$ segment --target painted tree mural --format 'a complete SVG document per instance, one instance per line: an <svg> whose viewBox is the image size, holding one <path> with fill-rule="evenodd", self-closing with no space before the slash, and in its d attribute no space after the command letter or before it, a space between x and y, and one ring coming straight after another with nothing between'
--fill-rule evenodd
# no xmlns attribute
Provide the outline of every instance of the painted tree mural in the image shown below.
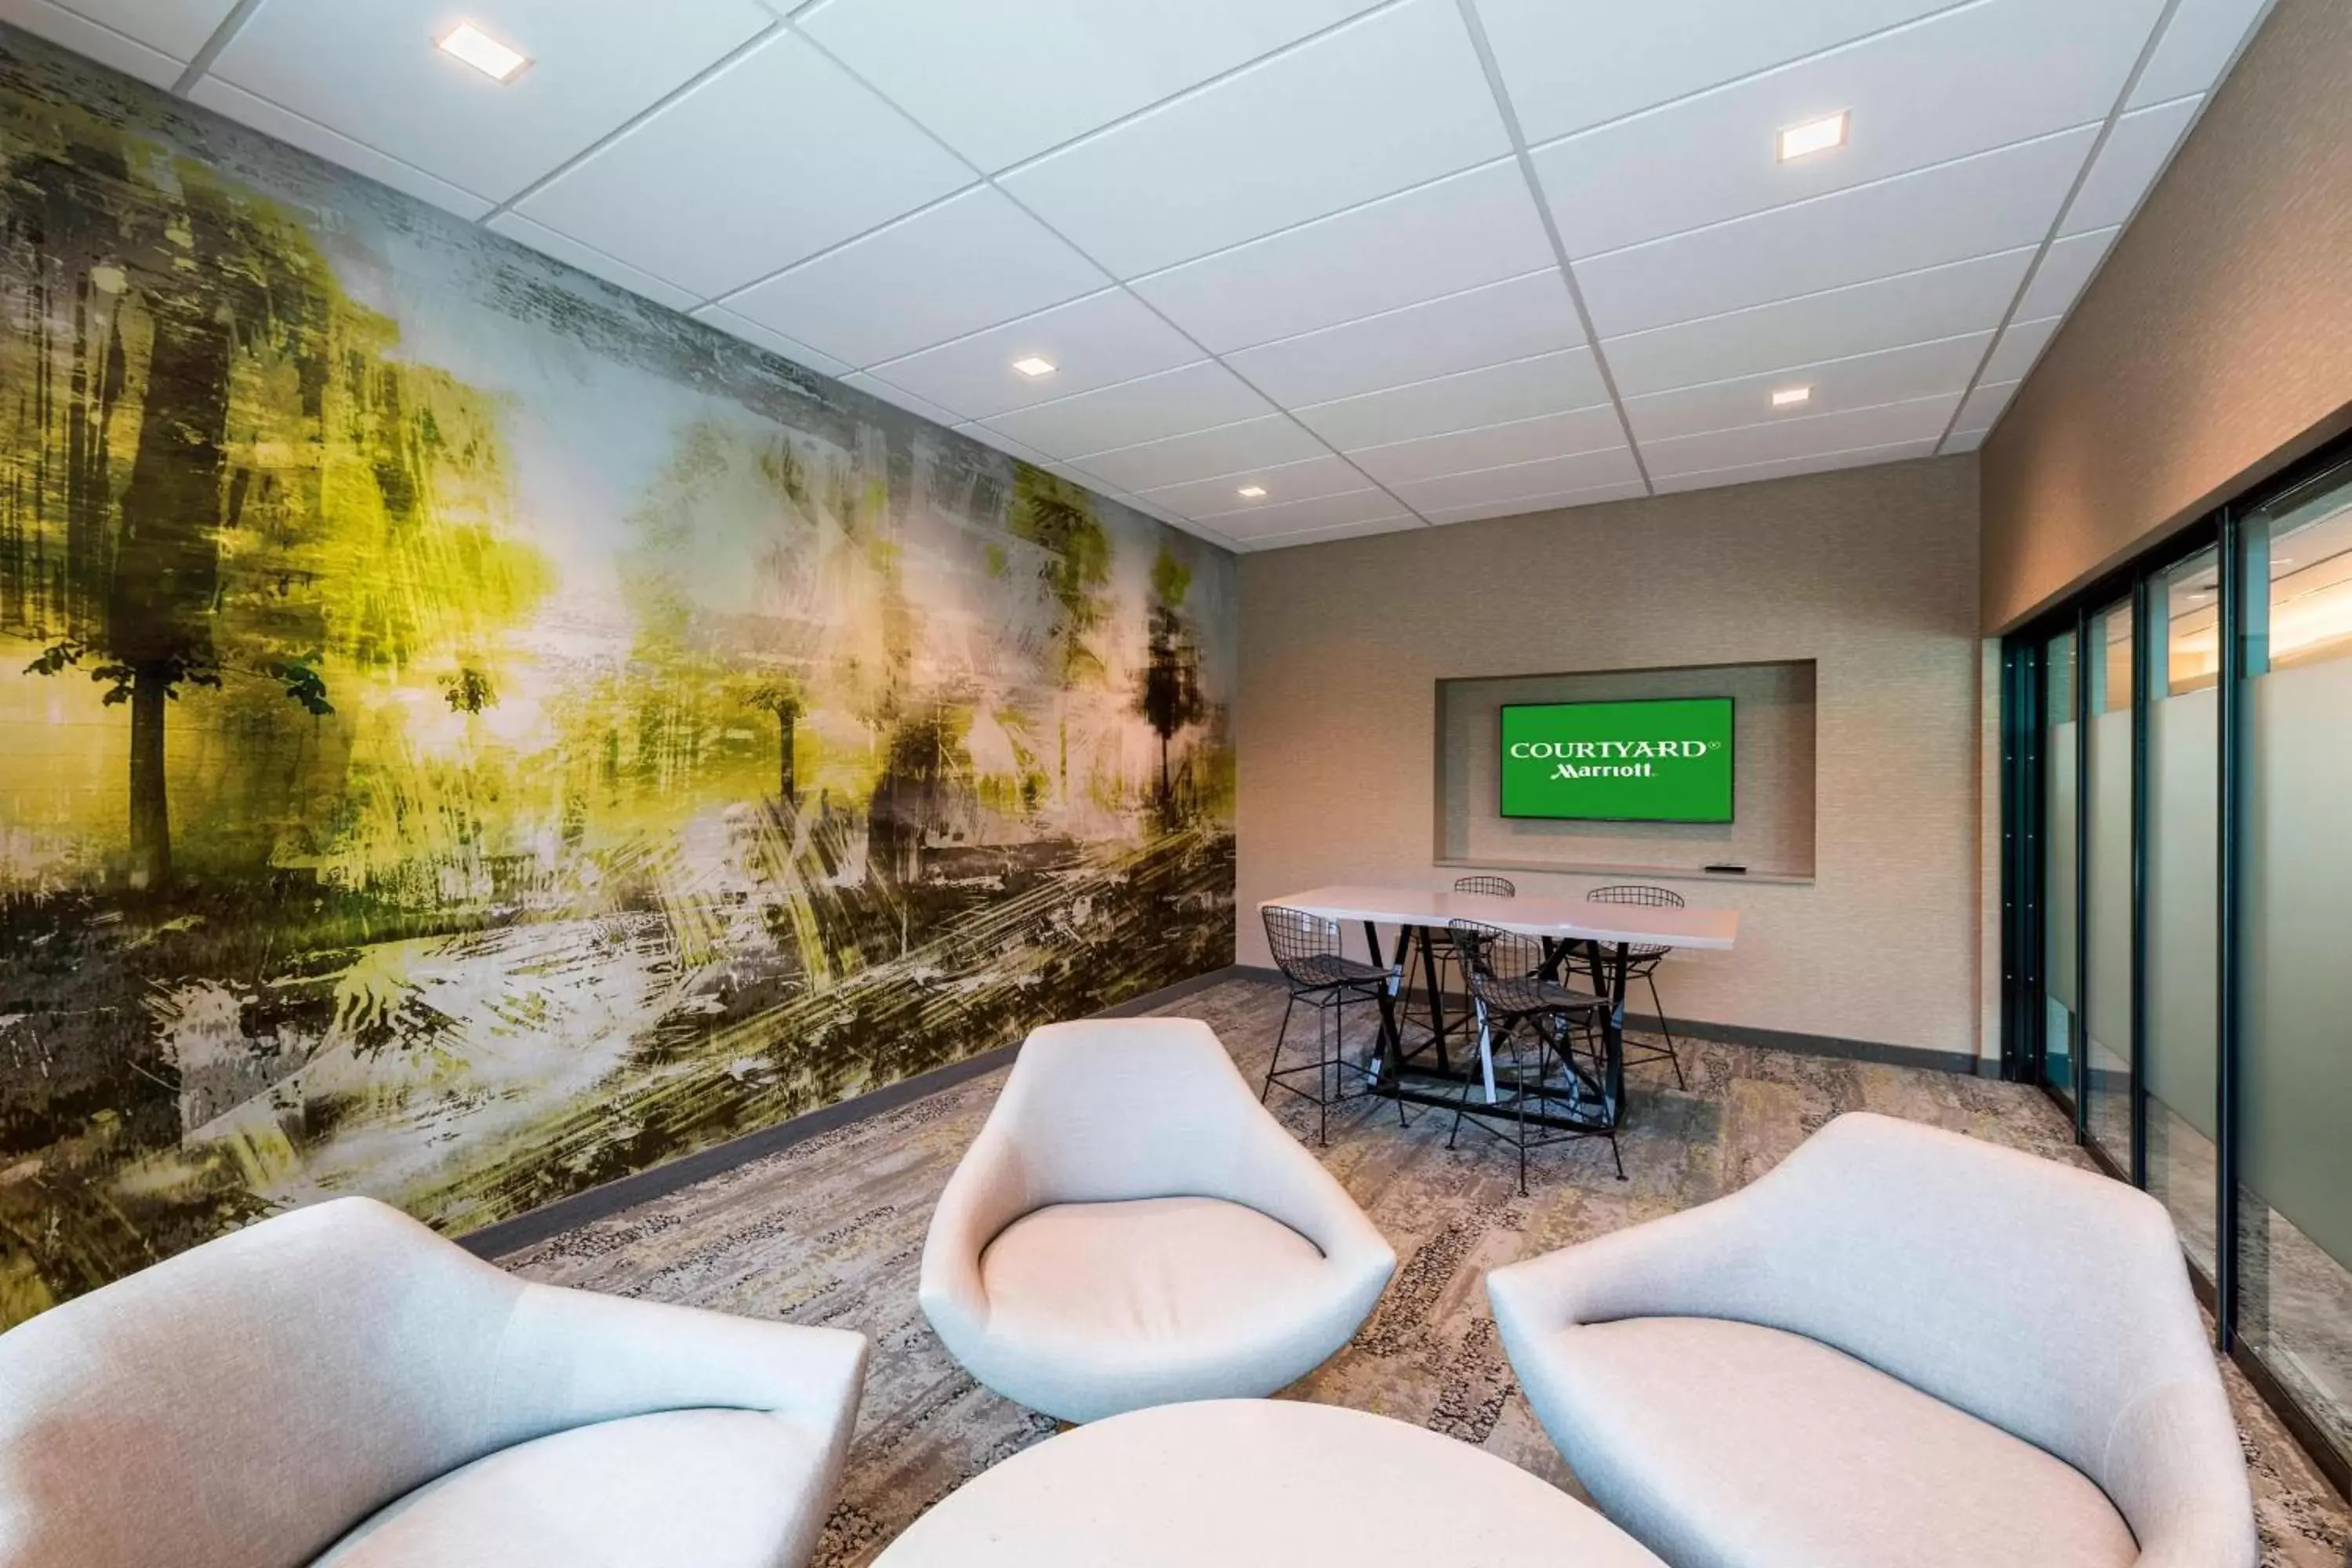
<svg viewBox="0 0 2352 1568"><path fill-rule="evenodd" d="M185 689L245 679L271 684L310 716L333 711L322 668L329 647L357 667L406 666L438 642L465 638L526 608L540 584L529 552L502 543L490 510L498 498L497 435L478 400L446 374L394 361L394 326L345 300L315 247L276 205L77 115L49 121L49 143L12 148L4 169L10 201L0 237L0 358L13 386L5 523L0 525L0 627L43 645L26 670L47 677L84 671L129 715L127 882L157 892L173 880L165 716Z"/></svg>
<svg viewBox="0 0 2352 1568"><path fill-rule="evenodd" d="M1231 960L1233 562L1203 542L0 27L0 1325L257 1215L340 1192L370 1192L457 1231L965 1056Z"/></svg>
<svg viewBox="0 0 2352 1568"><path fill-rule="evenodd" d="M1201 684L1199 650L1183 606L1191 588L1192 570L1164 547L1153 563L1147 658L1139 678L1137 709L1160 740L1159 796L1163 810L1172 810L1175 795L1170 769L1170 747L1177 733L1206 718L1209 710Z"/></svg>
<svg viewBox="0 0 2352 1568"><path fill-rule="evenodd" d="M1053 629L1054 658L1065 694L1100 676L1104 666L1089 641L1106 612L1100 592L1108 576L1109 545L1088 493L1053 474L1028 465L1021 466L1011 516L1012 531L1045 551L1041 574L1049 585L1059 612ZM1065 798L1070 790L1066 714L1058 719L1057 776Z"/></svg>

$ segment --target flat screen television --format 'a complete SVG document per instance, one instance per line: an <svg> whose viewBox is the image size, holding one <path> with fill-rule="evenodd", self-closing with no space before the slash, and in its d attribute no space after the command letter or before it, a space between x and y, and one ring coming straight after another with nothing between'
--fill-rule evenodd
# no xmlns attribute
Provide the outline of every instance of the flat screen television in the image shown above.
<svg viewBox="0 0 2352 1568"><path fill-rule="evenodd" d="M1506 818L1636 822L1730 823L1734 805L1733 700L1727 697L1502 705L1500 711L1500 815Z"/></svg>

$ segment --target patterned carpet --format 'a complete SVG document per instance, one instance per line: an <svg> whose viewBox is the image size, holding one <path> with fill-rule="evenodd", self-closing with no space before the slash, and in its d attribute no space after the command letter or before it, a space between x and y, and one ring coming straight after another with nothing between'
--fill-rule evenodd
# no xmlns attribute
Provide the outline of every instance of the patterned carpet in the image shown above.
<svg viewBox="0 0 2352 1568"><path fill-rule="evenodd" d="M1326 1163L1397 1248L1401 1265L1380 1307L1349 1348L1289 1393L1295 1396L1387 1413L1472 1443L1572 1489L1574 1483L1517 1393L1486 1310L1480 1277L1486 1268L1702 1202L1745 1184L1839 1111L1867 1109L1935 1123L2075 1162L2063 1117L2038 1092L2023 1086L1749 1047L1685 1043L1689 1091L1675 1091L1663 1067L1636 1069L1622 1150L1629 1181L1613 1180L1604 1144L1573 1143L1537 1155L1528 1199L1518 1197L1510 1152L1468 1134L1449 1153L1444 1112L1427 1113L1401 1131L1391 1104L1358 1105L1334 1117ZM980 1388L946 1356L915 1306L918 1265L931 1204L991 1104L1003 1075L992 1074L520 1251L501 1261L531 1279L773 1319L860 1329L876 1351L843 1496L816 1558L823 1565L863 1564L916 1517L966 1479L1055 1430L1052 1423ZM2267 1568L2343 1568L2352 1518L2234 1370L2224 1364L2252 1470ZM1251 1073L1262 1071L1282 1007L1279 989L1239 979L1193 994L1167 1011L1207 1019ZM1295 1101L1280 1114L1311 1142L1313 1109Z"/></svg>

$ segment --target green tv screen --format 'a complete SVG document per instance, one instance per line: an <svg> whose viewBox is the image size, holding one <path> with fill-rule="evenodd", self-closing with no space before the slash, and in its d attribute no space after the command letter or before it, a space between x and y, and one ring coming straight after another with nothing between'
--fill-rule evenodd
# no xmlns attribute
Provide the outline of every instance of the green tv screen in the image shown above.
<svg viewBox="0 0 2352 1568"><path fill-rule="evenodd" d="M1500 814L1505 817L1612 821L1727 823L1733 819L1733 700L1728 698L1688 699L1505 706L1501 708Z"/></svg>

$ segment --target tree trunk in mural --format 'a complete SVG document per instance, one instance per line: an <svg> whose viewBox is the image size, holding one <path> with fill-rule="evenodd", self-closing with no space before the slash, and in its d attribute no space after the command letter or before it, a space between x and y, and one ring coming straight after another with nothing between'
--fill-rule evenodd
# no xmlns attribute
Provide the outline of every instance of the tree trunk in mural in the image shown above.
<svg viewBox="0 0 2352 1568"><path fill-rule="evenodd" d="M796 804L796 784L794 771L795 718L790 712L779 713L780 743L779 781L780 797L788 807Z"/></svg>
<svg viewBox="0 0 2352 1568"><path fill-rule="evenodd" d="M229 307L205 289L177 289L147 299L155 326L144 410L130 480L121 499L118 542L107 580L102 651L111 661L92 673L115 682L106 700L130 705L131 727L129 783L130 881L133 887L162 892L173 880L164 717L183 683L218 684L207 619L219 578L218 530L232 345ZM219 264L218 246L194 243L194 237L211 237L215 227L199 211L191 214L188 264L200 279Z"/></svg>
<svg viewBox="0 0 2352 1568"><path fill-rule="evenodd" d="M170 826L166 781L165 710L170 695L164 676L152 668L133 673L130 701L131 720L129 833L131 861L127 876L131 887L159 892L169 888L172 876Z"/></svg>

